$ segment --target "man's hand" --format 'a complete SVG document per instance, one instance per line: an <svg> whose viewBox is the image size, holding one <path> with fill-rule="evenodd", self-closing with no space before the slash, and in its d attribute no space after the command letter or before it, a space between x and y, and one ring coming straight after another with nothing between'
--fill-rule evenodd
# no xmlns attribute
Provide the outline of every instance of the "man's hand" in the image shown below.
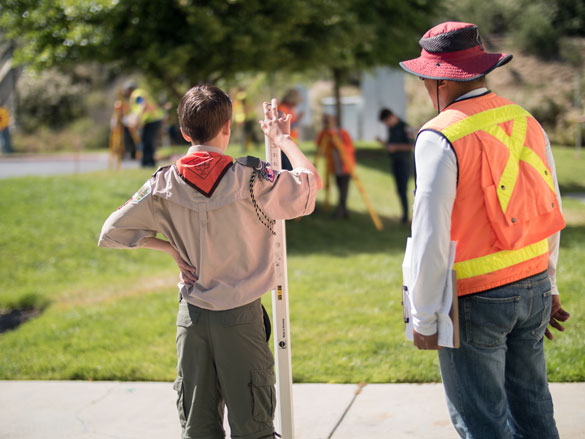
<svg viewBox="0 0 585 439"><path fill-rule="evenodd" d="M427 336L420 334L413 329L413 342L416 347L420 350L439 350L442 348L438 344L438 333L432 334L434 335Z"/></svg>
<svg viewBox="0 0 585 439"><path fill-rule="evenodd" d="M281 136L290 136L290 122L292 117L290 114L286 115L280 114L279 116L277 100L273 98L270 105L266 101L263 104L265 120L260 122L262 130L267 137L274 142L278 144L277 139Z"/></svg>
<svg viewBox="0 0 585 439"><path fill-rule="evenodd" d="M549 324L553 327L559 331L563 332L566 329L558 322L564 322L568 320L570 316L570 314L562 308L559 295L552 295L552 304L550 320ZM548 327L545 332L545 336L552 341L554 338L553 334L550 331Z"/></svg>

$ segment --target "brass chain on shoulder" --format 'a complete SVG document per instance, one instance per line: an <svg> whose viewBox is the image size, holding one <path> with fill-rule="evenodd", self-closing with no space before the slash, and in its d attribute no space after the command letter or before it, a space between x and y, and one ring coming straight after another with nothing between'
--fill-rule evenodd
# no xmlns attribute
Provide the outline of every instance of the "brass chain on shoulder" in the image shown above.
<svg viewBox="0 0 585 439"><path fill-rule="evenodd" d="M256 212L257 216L259 220L264 226L268 228L272 235L276 235L273 229L274 225L275 225L276 221L269 218L266 214L260 207L255 199L253 190L253 186L255 182L257 171L253 169L251 176L249 186L251 200Z"/></svg>

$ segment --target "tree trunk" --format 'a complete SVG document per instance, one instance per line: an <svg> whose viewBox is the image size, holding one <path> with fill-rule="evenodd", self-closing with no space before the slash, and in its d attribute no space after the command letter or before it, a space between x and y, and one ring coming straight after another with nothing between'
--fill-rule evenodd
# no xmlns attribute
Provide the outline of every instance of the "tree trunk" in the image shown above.
<svg viewBox="0 0 585 439"><path fill-rule="evenodd" d="M340 90L341 86L342 78L342 70L338 68L334 68L333 71L334 86L335 108L335 115L338 128L342 128L341 122L342 120L342 111Z"/></svg>

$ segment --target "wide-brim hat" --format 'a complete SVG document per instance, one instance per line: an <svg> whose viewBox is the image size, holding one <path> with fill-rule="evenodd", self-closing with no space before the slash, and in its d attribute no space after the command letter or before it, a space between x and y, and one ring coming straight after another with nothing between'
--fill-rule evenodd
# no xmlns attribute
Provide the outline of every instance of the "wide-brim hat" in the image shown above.
<svg viewBox="0 0 585 439"><path fill-rule="evenodd" d="M444 22L432 28L424 34L419 43L422 48L420 57L406 61L400 62L400 66L406 71L422 78L438 80L449 80L462 82L469 81L482 77L496 68L508 63L512 58L512 54L498 53L487 53L480 38L478 27L472 23L450 22Z"/></svg>

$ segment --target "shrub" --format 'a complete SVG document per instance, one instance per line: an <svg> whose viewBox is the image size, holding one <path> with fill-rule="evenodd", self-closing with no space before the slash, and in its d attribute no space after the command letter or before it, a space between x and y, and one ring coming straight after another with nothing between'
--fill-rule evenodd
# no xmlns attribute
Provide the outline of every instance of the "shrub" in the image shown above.
<svg viewBox="0 0 585 439"><path fill-rule="evenodd" d="M71 121L86 114L86 109L84 97L88 87L82 83L74 83L71 76L52 69L38 73L34 72L25 72L17 84L17 119L21 127L26 131L34 131L41 126L55 129L61 128Z"/></svg>

